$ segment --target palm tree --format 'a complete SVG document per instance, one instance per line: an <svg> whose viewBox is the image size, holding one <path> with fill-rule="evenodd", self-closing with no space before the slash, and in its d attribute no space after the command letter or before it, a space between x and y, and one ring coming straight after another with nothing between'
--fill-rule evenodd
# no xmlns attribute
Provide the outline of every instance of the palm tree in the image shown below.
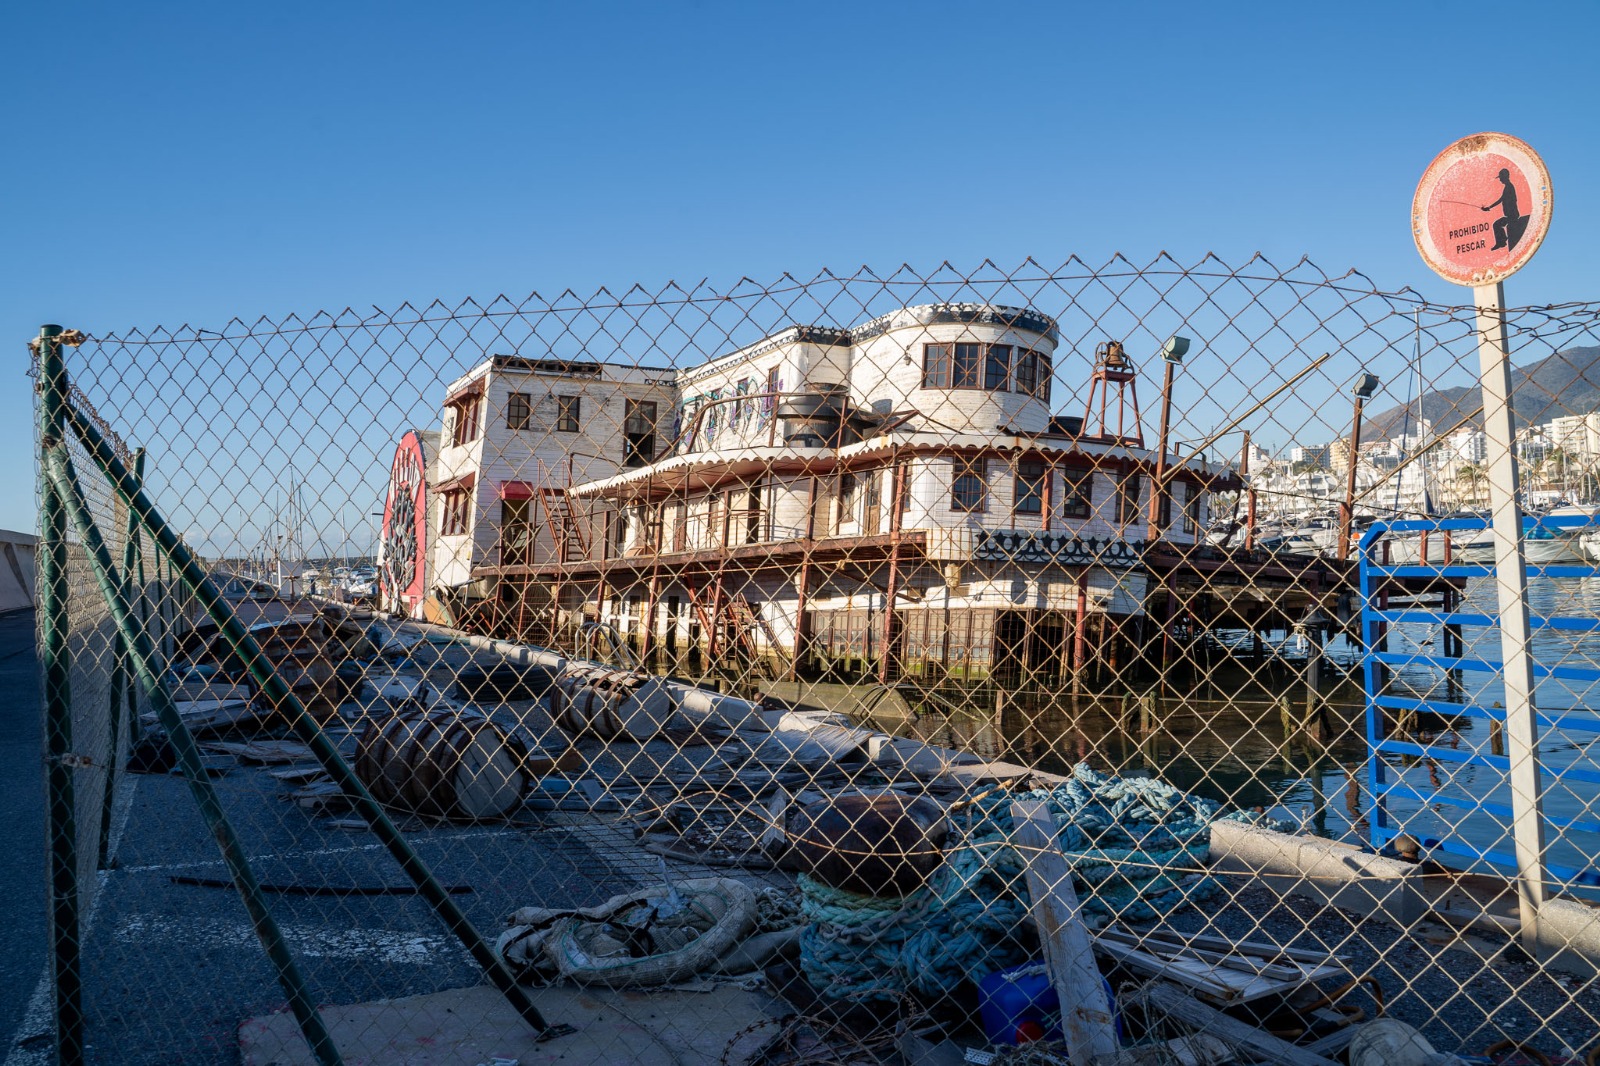
<svg viewBox="0 0 1600 1066"><path fill-rule="evenodd" d="M1486 479L1486 474L1481 465L1474 463L1467 463L1458 468L1455 478L1459 487L1461 482L1466 482L1468 486L1468 497L1466 501L1475 505L1483 502L1478 489Z"/></svg>

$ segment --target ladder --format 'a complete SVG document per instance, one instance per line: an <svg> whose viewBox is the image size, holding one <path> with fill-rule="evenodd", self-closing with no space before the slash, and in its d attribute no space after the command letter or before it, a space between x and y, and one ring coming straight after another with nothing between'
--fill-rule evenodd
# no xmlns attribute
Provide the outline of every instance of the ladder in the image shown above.
<svg viewBox="0 0 1600 1066"><path fill-rule="evenodd" d="M582 524L577 521L572 509L569 486L553 486L549 469L542 460L537 460L539 473L537 493L546 526L549 530L556 555L556 560L563 563L587 558L589 553L588 541Z"/></svg>
<svg viewBox="0 0 1600 1066"><path fill-rule="evenodd" d="M753 630L760 629L772 654L781 655L781 645L771 625L747 599L741 592L728 597L726 605L726 619L734 638L747 653L752 661L757 663L770 678L776 678L770 659L760 651L753 638Z"/></svg>

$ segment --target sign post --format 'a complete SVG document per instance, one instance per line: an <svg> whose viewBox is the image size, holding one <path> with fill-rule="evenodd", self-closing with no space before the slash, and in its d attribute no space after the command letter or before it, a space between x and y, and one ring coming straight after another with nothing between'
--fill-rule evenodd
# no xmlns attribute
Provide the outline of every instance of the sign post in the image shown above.
<svg viewBox="0 0 1600 1066"><path fill-rule="evenodd" d="M1424 173L1413 198L1412 225L1417 248L1430 268L1448 281L1473 288L1486 441L1502 654L1506 736L1522 944L1537 958L1539 911L1545 896L1545 841L1527 588L1512 403L1512 382L1503 280L1531 259L1547 232L1553 205L1550 178L1540 157L1520 139L1497 133L1484 133L1460 139L1438 155Z"/></svg>

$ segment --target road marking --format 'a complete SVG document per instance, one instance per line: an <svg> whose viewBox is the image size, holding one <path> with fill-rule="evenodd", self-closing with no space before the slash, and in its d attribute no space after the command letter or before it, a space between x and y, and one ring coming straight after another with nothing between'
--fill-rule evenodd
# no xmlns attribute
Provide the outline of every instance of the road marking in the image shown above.
<svg viewBox="0 0 1600 1066"><path fill-rule="evenodd" d="M312 859L354 854L387 849L387 845L375 841L369 844L305 851L271 852L247 856L247 862L253 865L259 863ZM221 857L169 863L119 866L115 872L119 874L134 874L180 870L225 865ZM510 827L466 832L437 838L440 843L449 844L476 838L515 835L519 830ZM412 838L413 847L426 846L430 841L426 838Z"/></svg>
<svg viewBox="0 0 1600 1066"><path fill-rule="evenodd" d="M354 959L384 964L425 965L467 957L457 941L434 935L371 929L334 929L311 926L279 925L285 941L295 955L310 958ZM262 949L253 927L249 923L214 919L177 918L150 914L129 916L121 920L111 938L117 942L144 945L155 943L193 947L238 949L258 952Z"/></svg>
<svg viewBox="0 0 1600 1066"><path fill-rule="evenodd" d="M47 958L40 978L14 1033L12 1043L2 1066L50 1066L55 1057L54 1003L52 962ZM113 813L113 823L108 840L107 859L114 859L131 814L133 798L139 779L138 775L127 775L119 786ZM99 871L96 877L94 894L89 906L87 919L80 924L86 938L92 927L109 879L109 871Z"/></svg>

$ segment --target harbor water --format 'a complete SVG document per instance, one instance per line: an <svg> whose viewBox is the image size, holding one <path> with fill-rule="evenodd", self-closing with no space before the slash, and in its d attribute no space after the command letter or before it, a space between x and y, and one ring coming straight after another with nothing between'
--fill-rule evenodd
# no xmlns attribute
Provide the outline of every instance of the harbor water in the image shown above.
<svg viewBox="0 0 1600 1066"><path fill-rule="evenodd" d="M1301 824L1311 833L1366 843L1370 838L1372 806L1365 700L1358 648L1342 637L1330 641L1316 696L1321 730L1305 730L1304 641L1284 634L1266 642L1266 661L1257 667L1241 654L1216 659L1213 669L1183 684L1086 685L1076 694L1057 686L980 684L932 687L912 678L888 691L876 686L812 683L771 685L772 694L841 713L883 731L1061 774L1084 760L1101 769L1159 777L1189 792ZM1600 781L1600 719L1595 682L1561 675L1569 668L1600 668L1600 633L1536 628L1532 644L1537 664L1562 669L1537 681L1536 708L1559 723L1538 730L1545 815L1572 825L1547 830L1547 862L1585 872L1583 885L1600 879L1600 811L1596 810L1596 781ZM1386 801L1388 824L1423 840L1453 836L1482 851L1511 852L1509 819L1476 809L1390 796ZM1425 796L1448 797L1510 807L1510 789L1498 767L1440 759L1386 755L1385 776ZM1396 669L1386 683L1391 694L1496 709L1505 705L1498 674L1417 662ZM1502 730L1486 717L1424 713L1411 721L1388 721L1393 737L1489 757L1506 755ZM1535 578L1529 582L1533 615L1600 619L1600 577ZM1390 628L1389 651L1428 659L1444 655L1441 625L1401 624ZM1465 657L1500 661L1500 630L1486 626L1462 626ZM1492 578L1471 578L1459 611L1493 616L1497 611ZM1249 634L1221 635L1236 652L1250 644Z"/></svg>

